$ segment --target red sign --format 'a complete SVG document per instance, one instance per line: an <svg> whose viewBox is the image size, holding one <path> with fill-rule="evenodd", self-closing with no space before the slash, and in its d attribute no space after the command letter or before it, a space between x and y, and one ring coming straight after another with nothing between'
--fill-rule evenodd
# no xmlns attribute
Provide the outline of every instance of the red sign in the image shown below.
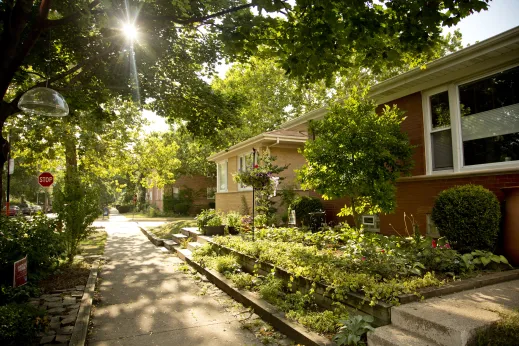
<svg viewBox="0 0 519 346"><path fill-rule="evenodd" d="M40 174L38 178L38 183L43 187L48 187L52 185L53 183L53 176L51 173L47 172L44 172Z"/></svg>
<svg viewBox="0 0 519 346"><path fill-rule="evenodd" d="M13 287L17 288L16 287L24 285L27 283L27 257L24 258L14 263L14 270Z"/></svg>

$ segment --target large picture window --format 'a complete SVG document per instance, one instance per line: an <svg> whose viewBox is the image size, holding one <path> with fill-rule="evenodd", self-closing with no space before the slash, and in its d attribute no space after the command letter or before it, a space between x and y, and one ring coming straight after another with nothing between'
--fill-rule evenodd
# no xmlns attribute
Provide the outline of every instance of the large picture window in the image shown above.
<svg viewBox="0 0 519 346"><path fill-rule="evenodd" d="M511 69L470 83L459 85L459 96L464 164L466 166L499 162L519 160L519 67Z"/></svg>
<svg viewBox="0 0 519 346"><path fill-rule="evenodd" d="M428 173L446 170L457 171L492 167L497 164L505 165L510 161L519 161L519 66L510 69L468 82L450 86L438 92L424 93L427 108L424 108L428 133Z"/></svg>

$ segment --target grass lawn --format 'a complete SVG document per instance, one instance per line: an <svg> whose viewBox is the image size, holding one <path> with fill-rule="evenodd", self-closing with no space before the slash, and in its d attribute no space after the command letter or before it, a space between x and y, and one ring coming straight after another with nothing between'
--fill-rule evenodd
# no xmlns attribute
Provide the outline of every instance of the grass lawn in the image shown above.
<svg viewBox="0 0 519 346"><path fill-rule="evenodd" d="M107 232L103 229L97 229L89 235L86 239L81 242L79 248L79 252L81 256L86 257L96 255L103 255L106 242L107 238Z"/></svg>
<svg viewBox="0 0 519 346"><path fill-rule="evenodd" d="M172 239L172 235L175 234L180 233L182 228L187 227L196 227L196 221L191 217L187 217L183 218L175 218L171 221L170 221L163 225L149 230L154 233L157 237L165 239Z"/></svg>

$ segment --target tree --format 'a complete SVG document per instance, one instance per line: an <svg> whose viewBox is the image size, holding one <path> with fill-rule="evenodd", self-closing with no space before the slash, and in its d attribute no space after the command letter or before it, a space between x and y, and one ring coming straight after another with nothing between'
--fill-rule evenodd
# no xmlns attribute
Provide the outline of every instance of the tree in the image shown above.
<svg viewBox="0 0 519 346"><path fill-rule="evenodd" d="M412 166L412 148L405 133L401 132L400 125L405 118L397 108L387 106L377 115L375 102L366 98L366 92L359 94L354 90L345 102L333 104L323 120L311 122L311 130L316 139L306 142L303 153L307 162L298 172L303 188L316 190L326 199L349 197L350 204L342 209L338 216L353 215L355 224L358 225L358 218L361 213L392 212L396 205L396 191L395 182L398 177L409 173Z"/></svg>
<svg viewBox="0 0 519 346"><path fill-rule="evenodd" d="M0 2L0 45L5 53L0 58L0 92L2 99L0 106L0 133L7 118L19 112L17 104L22 94L31 87L48 85L61 91L85 89L102 94L106 89L121 96L133 96L137 101L150 100L148 107L173 120L182 118L190 132L207 135L236 123L235 112L237 101L212 90L202 77L213 74L216 62L223 58L245 60L263 47L292 76L308 81L332 78L334 72L345 66L371 67L376 71L387 66L400 66L405 54L431 50L440 38L441 26L453 25L472 12L486 9L489 0L466 0L462 2L441 0L426 2L387 0L378 2L350 0L326 0L318 2L297 0L293 6L286 0L257 0L250 2L239 0L182 1L160 0L109 1L93 0L65 0L58 2L47 0L12 0ZM122 24L134 22L142 34L142 41L133 42L121 35ZM9 145L0 135L0 164L2 168Z"/></svg>

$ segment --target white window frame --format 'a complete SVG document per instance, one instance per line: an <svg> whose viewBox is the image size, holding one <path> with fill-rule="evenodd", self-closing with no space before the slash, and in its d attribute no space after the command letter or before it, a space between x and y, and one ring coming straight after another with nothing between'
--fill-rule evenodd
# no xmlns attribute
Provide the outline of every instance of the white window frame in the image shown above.
<svg viewBox="0 0 519 346"><path fill-rule="evenodd" d="M488 72L472 76L468 78L428 90L422 92L422 104L424 128L425 157L426 169L426 174L429 175L471 172L501 169L519 168L519 160L513 161L489 163L476 165L464 166L463 140L461 130L461 123L459 101L459 86L465 84L491 76L518 66L518 64L515 64ZM431 138L431 133L435 132L431 127L432 122L430 104L430 96L443 92L448 90L451 125L451 129L453 157L453 169L439 170L433 171L433 156Z"/></svg>
<svg viewBox="0 0 519 346"><path fill-rule="evenodd" d="M252 153L248 152L241 154L237 156L237 172L241 171L242 167L241 168L240 162L244 162L245 164L246 171L252 168L248 167L246 163L247 163L247 156L252 155ZM238 183L238 191L252 191L252 187L250 186L244 186L240 183ZM257 154L254 159L256 161L252 164L255 165L257 162ZM240 160L244 159L243 160L243 161Z"/></svg>
<svg viewBox="0 0 519 346"><path fill-rule="evenodd" d="M228 160L224 160L217 163L217 193L226 192L228 192L229 181L228 180ZM221 164L225 164L226 166L226 174L227 176L225 190L221 190L220 187L221 187L220 182L220 166Z"/></svg>

